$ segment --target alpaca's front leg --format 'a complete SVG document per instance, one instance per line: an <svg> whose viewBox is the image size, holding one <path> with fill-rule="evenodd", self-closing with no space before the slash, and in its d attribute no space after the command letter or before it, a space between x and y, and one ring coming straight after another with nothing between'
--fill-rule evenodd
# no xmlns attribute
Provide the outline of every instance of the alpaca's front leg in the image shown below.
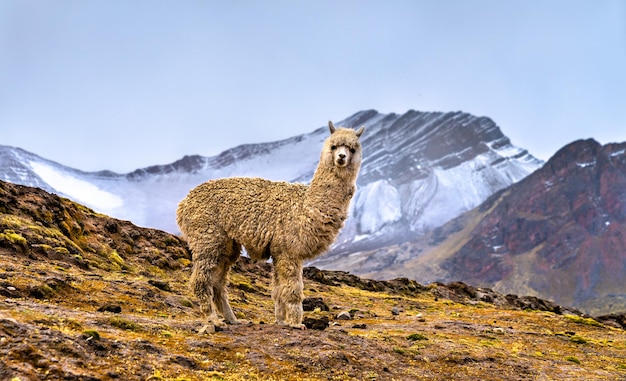
<svg viewBox="0 0 626 381"><path fill-rule="evenodd" d="M274 259L273 289L272 295L275 305L276 322L280 324L285 324L298 329L306 329L302 322L303 311L302 307L303 293L302 264L299 260L294 262L287 259Z"/></svg>
<svg viewBox="0 0 626 381"><path fill-rule="evenodd" d="M214 303L218 310L223 315L224 319L227 324L240 324L235 315L229 303L228 299L228 295L224 285L220 284L215 286L213 290L214 296Z"/></svg>

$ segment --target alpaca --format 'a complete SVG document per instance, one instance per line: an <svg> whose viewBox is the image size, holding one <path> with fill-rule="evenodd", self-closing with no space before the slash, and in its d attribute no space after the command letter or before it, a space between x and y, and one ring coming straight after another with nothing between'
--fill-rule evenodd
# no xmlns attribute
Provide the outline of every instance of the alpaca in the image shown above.
<svg viewBox="0 0 626 381"><path fill-rule="evenodd" d="M273 259L272 295L277 323L303 329L302 318L303 283L302 276L303 262L324 253L335 240L347 217L350 201L356 190L356 179L360 168L362 153L359 138L364 130L363 126L357 131L347 128L337 128L329 121L330 135L324 143L319 163L310 185L271 181L258 178L228 178L208 181L194 188L178 206L177 222L192 252L193 267L189 285L198 298L202 309L210 322L216 325L220 323L216 312L220 312L227 324L239 324L229 303L226 288L228 271L240 255L243 245L252 259L261 260Z"/></svg>

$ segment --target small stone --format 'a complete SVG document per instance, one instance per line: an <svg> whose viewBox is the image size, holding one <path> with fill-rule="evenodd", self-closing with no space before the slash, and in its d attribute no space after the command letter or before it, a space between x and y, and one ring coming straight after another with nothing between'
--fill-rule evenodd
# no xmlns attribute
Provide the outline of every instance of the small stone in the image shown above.
<svg viewBox="0 0 626 381"><path fill-rule="evenodd" d="M149 284L161 290L171 292L172 290L169 283L165 281L151 279L151 280L148 281Z"/></svg>
<svg viewBox="0 0 626 381"><path fill-rule="evenodd" d="M324 317L317 319L318 318L313 318L307 317L303 319L303 324L304 324L306 328L310 329L319 330L324 330L329 326L329 322L328 318L325 316Z"/></svg>
<svg viewBox="0 0 626 381"><path fill-rule="evenodd" d="M197 367L197 365L196 361L190 358L184 356L178 355L171 358L170 361L183 367L193 369Z"/></svg>
<svg viewBox="0 0 626 381"><path fill-rule="evenodd" d="M119 225L112 219L108 219L110 220L107 220L104 227L110 233L115 233L119 232Z"/></svg>
<svg viewBox="0 0 626 381"><path fill-rule="evenodd" d="M400 312L398 308L399 307L393 307L391 310L392 315L396 316L400 314Z"/></svg>
<svg viewBox="0 0 626 381"><path fill-rule="evenodd" d="M500 327L495 327L497 328L493 328L493 332L497 334L501 334L501 335L505 334L505 330L504 329Z"/></svg>
<svg viewBox="0 0 626 381"><path fill-rule="evenodd" d="M364 313L360 312L355 312L353 316L354 319L362 319L366 317L366 315Z"/></svg>
<svg viewBox="0 0 626 381"><path fill-rule="evenodd" d="M16 291L16 288L12 286L9 286L5 288L9 291Z"/></svg>
<svg viewBox="0 0 626 381"><path fill-rule="evenodd" d="M122 309L121 306L112 304L109 304L99 307L97 311L100 312L120 313L121 313Z"/></svg>
<svg viewBox="0 0 626 381"><path fill-rule="evenodd" d="M367 328L366 324L362 323L363 324L356 324L352 326L352 328L359 329L365 329Z"/></svg>
<svg viewBox="0 0 626 381"><path fill-rule="evenodd" d="M343 311L339 313L338 313L336 317L337 320L351 320L352 318L349 312L347 311Z"/></svg>
<svg viewBox="0 0 626 381"><path fill-rule="evenodd" d="M305 311L314 311L314 310L319 308L320 311L329 311L329 307L328 306L323 300L321 297L309 297L304 299L302 303L304 312Z"/></svg>

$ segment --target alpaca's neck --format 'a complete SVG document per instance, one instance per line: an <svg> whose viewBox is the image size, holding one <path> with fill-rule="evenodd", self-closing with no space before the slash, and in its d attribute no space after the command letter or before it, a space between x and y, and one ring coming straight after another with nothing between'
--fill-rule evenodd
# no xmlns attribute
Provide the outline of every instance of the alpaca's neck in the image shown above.
<svg viewBox="0 0 626 381"><path fill-rule="evenodd" d="M350 168L340 168L336 167L324 168L320 163L309 186L305 202L306 207L315 209L324 214L346 214L351 199L355 191L355 185L358 169Z"/></svg>

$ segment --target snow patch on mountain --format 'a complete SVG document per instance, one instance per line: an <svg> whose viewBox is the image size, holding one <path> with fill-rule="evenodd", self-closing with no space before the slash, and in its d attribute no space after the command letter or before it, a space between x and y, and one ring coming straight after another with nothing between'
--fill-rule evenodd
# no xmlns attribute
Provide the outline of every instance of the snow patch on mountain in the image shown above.
<svg viewBox="0 0 626 381"><path fill-rule="evenodd" d="M400 196L398 190L385 180L380 180L369 184L363 188L358 192L353 204L355 210L353 212L359 226L359 232L363 234L371 234L377 232L386 224L398 221L402 217Z"/></svg>
<svg viewBox="0 0 626 381"><path fill-rule="evenodd" d="M125 205L123 199L109 192L102 190L90 182L79 179L69 174L57 170L51 166L44 164L40 162L30 161L29 165L33 172L54 189L72 199L90 206L97 210L110 212Z"/></svg>

